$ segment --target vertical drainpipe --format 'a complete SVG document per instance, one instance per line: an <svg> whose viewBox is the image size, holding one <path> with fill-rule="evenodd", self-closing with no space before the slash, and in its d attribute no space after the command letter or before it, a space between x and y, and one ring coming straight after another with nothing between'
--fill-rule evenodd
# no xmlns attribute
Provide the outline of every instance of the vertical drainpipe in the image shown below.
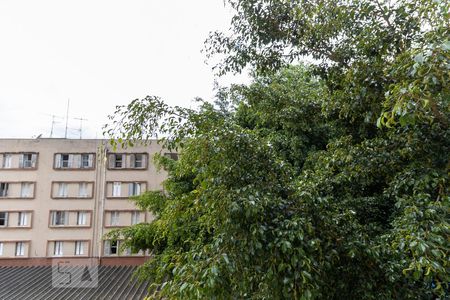
<svg viewBox="0 0 450 300"><path fill-rule="evenodd" d="M100 198L101 204L99 213L100 215L99 231L98 240L98 245L99 243L98 250L99 264L101 264L102 254L102 245L103 231L104 215L105 201L106 177L106 173L107 151L107 146L106 148L107 143L104 141L102 141L101 162L101 170L100 191L99 200Z"/></svg>

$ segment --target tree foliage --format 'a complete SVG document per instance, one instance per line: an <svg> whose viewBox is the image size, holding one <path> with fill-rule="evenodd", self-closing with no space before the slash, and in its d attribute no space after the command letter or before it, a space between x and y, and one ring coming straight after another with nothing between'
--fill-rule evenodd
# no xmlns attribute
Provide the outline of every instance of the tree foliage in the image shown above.
<svg viewBox="0 0 450 300"><path fill-rule="evenodd" d="M229 0L236 13L232 26L233 36L214 34L210 39L211 53L226 54L221 71L239 70L248 64L256 67L253 84L219 90L215 104L200 101L198 110L170 107L156 97L147 97L118 108L106 130L120 143L148 140L156 134L163 134L159 141L166 147L180 150L180 159L176 161L157 154L154 161L169 173L162 192L152 191L134 199L138 206L155 214L154 222L113 231L109 237L124 239L124 247L151 250L152 258L139 269L139 277L153 282L149 294L155 298L186 299L204 298L299 299L428 299L448 294L449 272L449 153L450 148L449 109L449 3L445 1L283 1ZM282 66L305 55L315 59L307 66Z"/></svg>

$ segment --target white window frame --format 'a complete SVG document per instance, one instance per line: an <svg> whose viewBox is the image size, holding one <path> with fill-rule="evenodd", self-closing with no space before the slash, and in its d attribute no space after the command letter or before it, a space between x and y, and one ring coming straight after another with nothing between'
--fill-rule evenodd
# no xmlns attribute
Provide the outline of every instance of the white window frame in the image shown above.
<svg viewBox="0 0 450 300"><path fill-rule="evenodd" d="M4 243L2 242L0 242L0 256L3 256Z"/></svg>
<svg viewBox="0 0 450 300"><path fill-rule="evenodd" d="M0 225L0 227L8 227L8 221L9 213L6 211L1 211L0 213L4 213L4 218L2 218L4 221L4 225Z"/></svg>
<svg viewBox="0 0 450 300"><path fill-rule="evenodd" d="M120 222L120 212L118 211L111 211L110 214L110 226L119 226Z"/></svg>
<svg viewBox="0 0 450 300"><path fill-rule="evenodd" d="M59 182L58 185L58 197L63 198L67 198L68 196L68 184L65 182Z"/></svg>
<svg viewBox="0 0 450 300"><path fill-rule="evenodd" d="M33 196L32 189L32 183L28 182L22 182L21 185L21 198L31 198Z"/></svg>
<svg viewBox="0 0 450 300"><path fill-rule="evenodd" d="M133 168L139 169L144 168L145 157L146 155L142 153L136 153L132 155L133 159ZM137 158L139 157L140 159ZM138 165L139 163L139 167Z"/></svg>
<svg viewBox="0 0 450 300"><path fill-rule="evenodd" d="M121 191L122 183L120 182L113 182L112 187L112 197L121 197Z"/></svg>
<svg viewBox="0 0 450 300"><path fill-rule="evenodd" d="M134 225L140 223L140 211L135 211L131 212L131 225Z"/></svg>
<svg viewBox="0 0 450 300"><path fill-rule="evenodd" d="M64 242L62 241L54 241L53 257L54 256L63 256L63 252Z"/></svg>
<svg viewBox="0 0 450 300"><path fill-rule="evenodd" d="M115 242L115 246L112 245L112 241L110 240L105 240L104 243L104 255L107 256L118 256L119 252L119 247L120 243L117 239ZM112 253L111 250L113 248L115 248L115 253Z"/></svg>
<svg viewBox="0 0 450 300"><path fill-rule="evenodd" d="M7 197L8 195L9 183L7 182L0 182L0 197Z"/></svg>
<svg viewBox="0 0 450 300"><path fill-rule="evenodd" d="M15 247L15 256L25 256L25 247L24 242L16 242Z"/></svg>
<svg viewBox="0 0 450 300"><path fill-rule="evenodd" d="M93 167L93 154L86 153L82 153L84 154L81 154L81 158L80 159L81 163L80 164L80 168L88 169ZM84 164L87 163L87 165Z"/></svg>
<svg viewBox="0 0 450 300"><path fill-rule="evenodd" d="M36 155L37 154L29 153L23 153L22 155L21 164L20 168L33 168L35 167Z"/></svg>
<svg viewBox="0 0 450 300"><path fill-rule="evenodd" d="M7 168L12 168L12 155L10 154L3 154L3 157L2 168L9 169Z"/></svg>
<svg viewBox="0 0 450 300"><path fill-rule="evenodd" d="M138 182L131 182L133 183L129 183L128 196L137 196L141 194L142 188L142 183Z"/></svg>
<svg viewBox="0 0 450 300"><path fill-rule="evenodd" d="M86 182L80 182L79 185L79 192L78 196L81 198L85 198L89 197L88 188L88 183Z"/></svg>
<svg viewBox="0 0 450 300"><path fill-rule="evenodd" d="M18 212L18 226L28 226L28 212Z"/></svg>
<svg viewBox="0 0 450 300"><path fill-rule="evenodd" d="M77 255L84 255L84 243L86 242L82 241L75 241L75 250L74 254Z"/></svg>
<svg viewBox="0 0 450 300"><path fill-rule="evenodd" d="M77 214L77 225L80 226L87 226L87 214L89 214L85 211L78 211Z"/></svg>
<svg viewBox="0 0 450 300"><path fill-rule="evenodd" d="M61 153L60 156L60 162L59 164L60 168L71 168L71 155L66 153ZM67 156L67 159L65 159L65 156Z"/></svg>
<svg viewBox="0 0 450 300"><path fill-rule="evenodd" d="M67 212L65 211L52 211L51 224L53 226L65 226L67 223ZM56 224L57 222L56 223L57 220L61 221L62 219L62 223L63 224ZM58 217L59 214L59 219ZM61 222L60 222L57 223L61 223Z"/></svg>

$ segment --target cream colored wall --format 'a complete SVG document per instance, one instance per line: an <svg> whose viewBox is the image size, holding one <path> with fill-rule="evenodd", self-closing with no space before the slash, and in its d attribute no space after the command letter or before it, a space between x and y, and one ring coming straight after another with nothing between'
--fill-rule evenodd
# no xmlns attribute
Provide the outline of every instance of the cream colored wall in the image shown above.
<svg viewBox="0 0 450 300"><path fill-rule="evenodd" d="M128 149L119 149L115 152L128 153L141 152L149 152L148 170L110 170L106 168L107 161L102 156L99 150L104 141L100 140L35 139L0 139L0 152L38 152L38 158L37 169L0 169L0 182L35 182L35 199L0 199L0 211L19 210L33 211L32 224L32 228L0 229L0 241L16 240L30 240L30 257L47 257L46 249L49 240L66 240L69 236L71 240L90 240L90 251L93 256L98 256L102 249L102 235L107 231L103 226L103 210L128 210L137 209L132 202L126 199L107 199L105 187L107 181L147 181L147 190L162 190L161 182L165 179L166 175L164 171L158 172L151 162L154 154L161 151L161 147L155 143L145 147L136 147ZM93 211L90 228L49 228L49 214L51 210L86 210ZM61 181L82 182L95 182L93 199L51 199L52 183ZM92 170L53 170L54 153L84 153L97 153L95 160L96 168ZM147 215L147 220L152 219L151 215ZM76 194L75 190L71 191Z"/></svg>

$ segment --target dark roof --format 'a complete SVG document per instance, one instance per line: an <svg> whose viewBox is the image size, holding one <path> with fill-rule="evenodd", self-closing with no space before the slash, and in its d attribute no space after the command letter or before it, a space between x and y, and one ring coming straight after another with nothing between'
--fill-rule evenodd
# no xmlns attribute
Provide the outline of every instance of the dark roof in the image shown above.
<svg viewBox="0 0 450 300"><path fill-rule="evenodd" d="M148 283L141 284L134 279L132 275L136 267L132 266L98 266L98 286L91 288L81 287L61 288L52 286L52 266L36 266L34 267L0 267L0 300L19 299L23 300L30 299L92 299L142 299L145 297ZM73 277L79 279L86 275L83 271L85 267L75 267L71 268Z"/></svg>

